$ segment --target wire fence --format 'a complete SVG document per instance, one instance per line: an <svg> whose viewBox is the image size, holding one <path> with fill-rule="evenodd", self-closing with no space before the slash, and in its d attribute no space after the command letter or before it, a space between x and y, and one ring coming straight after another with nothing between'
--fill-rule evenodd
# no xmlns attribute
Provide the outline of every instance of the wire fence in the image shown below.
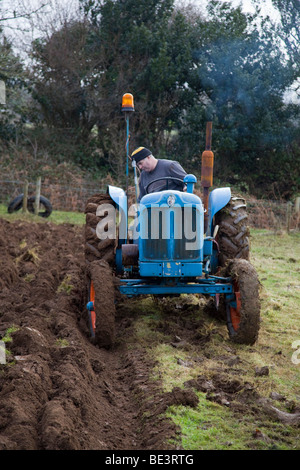
<svg viewBox="0 0 300 470"><path fill-rule="evenodd" d="M300 197L294 203L288 202L264 200L258 200L250 197L247 201L248 220L251 227L275 230L300 230ZM107 187L107 183L82 182L80 185L52 184L43 183L41 189L41 195L49 199L54 210L84 212L87 199L94 194L106 192ZM0 202L8 206L10 202L24 191L24 181L14 180L0 180ZM31 196L35 194L36 182L28 182L28 195Z"/></svg>
<svg viewBox="0 0 300 470"><path fill-rule="evenodd" d="M94 194L104 192L106 191L106 184L85 183L77 186L56 184L42 184L41 191L41 195L49 199L54 210L83 212L88 198ZM16 180L10 181L6 180L0 181L0 202L7 205L16 197L24 192L24 182ZM31 196L35 194L36 186L36 182L28 182L28 195Z"/></svg>
<svg viewBox="0 0 300 470"><path fill-rule="evenodd" d="M291 230L300 230L300 221L299 198L294 202L286 201L288 202L279 201L251 199L247 200L247 205L248 221L250 226L256 228L269 229L277 231L284 230L290 231Z"/></svg>

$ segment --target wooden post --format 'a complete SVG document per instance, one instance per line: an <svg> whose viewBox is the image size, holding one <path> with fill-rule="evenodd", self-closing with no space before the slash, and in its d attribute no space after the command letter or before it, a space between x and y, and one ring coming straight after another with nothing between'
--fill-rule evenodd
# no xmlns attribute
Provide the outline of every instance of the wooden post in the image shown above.
<svg viewBox="0 0 300 470"><path fill-rule="evenodd" d="M295 201L295 206L294 208L296 213L300 211L300 197L297 197Z"/></svg>
<svg viewBox="0 0 300 470"><path fill-rule="evenodd" d="M34 207L34 211L35 215L38 215L39 209L40 198L41 188L41 177L38 177L36 184L35 202Z"/></svg>
<svg viewBox="0 0 300 470"><path fill-rule="evenodd" d="M290 230L290 222L292 210L292 204L289 200L289 202L287 202L287 231L289 234Z"/></svg>
<svg viewBox="0 0 300 470"><path fill-rule="evenodd" d="M27 213L28 212L27 208L28 192L28 182L29 181L25 180L23 190L23 200L22 211L23 213Z"/></svg>

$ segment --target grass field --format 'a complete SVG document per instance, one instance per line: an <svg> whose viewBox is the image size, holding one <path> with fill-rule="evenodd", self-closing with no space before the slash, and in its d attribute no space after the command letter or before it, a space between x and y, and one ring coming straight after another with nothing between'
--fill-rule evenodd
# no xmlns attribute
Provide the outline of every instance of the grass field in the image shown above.
<svg viewBox="0 0 300 470"><path fill-rule="evenodd" d="M13 221L16 220L22 220L40 222L50 222L58 224L62 223L81 224L85 224L85 214L80 212L57 211L53 211L48 218L44 218L28 213L25 214L20 210L9 215L7 211L7 206L3 204L0 204L0 217Z"/></svg>

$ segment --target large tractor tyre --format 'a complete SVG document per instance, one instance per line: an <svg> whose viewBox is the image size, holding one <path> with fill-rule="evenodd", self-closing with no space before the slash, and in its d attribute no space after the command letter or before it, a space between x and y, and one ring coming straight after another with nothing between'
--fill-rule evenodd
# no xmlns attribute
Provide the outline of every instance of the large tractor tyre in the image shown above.
<svg viewBox="0 0 300 470"><path fill-rule="evenodd" d="M40 211L38 212L38 216L46 218L47 217L49 217L52 212L52 206L49 200L43 196L40 196L40 206L44 206L44 211ZM23 194L21 194L11 201L8 207L8 213L12 213L19 210L23 207ZM27 203L27 208L29 212L34 213L35 209L34 206L35 200L35 196L32 196L28 198Z"/></svg>
<svg viewBox="0 0 300 470"><path fill-rule="evenodd" d="M249 228L247 224L247 219L248 217L246 209L246 204L244 199L240 197L232 197L227 205L215 215L215 226L219 226L216 238L219 248L219 262L220 266L225 266L228 261L234 259L249 259L249 253L250 249L249 242Z"/></svg>
<svg viewBox="0 0 300 470"><path fill-rule="evenodd" d="M115 338L115 313L114 290L113 275L112 270L108 263L102 260L98 261L94 261L90 263L87 270L88 304L88 321L92 343L104 348L108 349L113 346Z"/></svg>
<svg viewBox="0 0 300 470"><path fill-rule="evenodd" d="M236 343L246 344L251 345L255 343L258 337L260 325L260 311L259 288L259 280L255 268L247 260L237 259L230 262L226 270L226 275L231 277L233 281L234 291L233 298L226 302L227 326L230 339Z"/></svg>
<svg viewBox="0 0 300 470"><path fill-rule="evenodd" d="M109 205L115 208L115 204L108 194L97 194L88 199L85 211L86 216L85 237L85 258L88 264L96 260L103 260L113 267L115 266L115 250L117 243L116 237L112 238L100 239L96 232L97 225L105 218L108 223L114 222L109 219L108 212L104 212L104 216L97 216L96 213L99 206Z"/></svg>
<svg viewBox="0 0 300 470"><path fill-rule="evenodd" d="M23 194L20 194L9 203L8 208L8 213L12 213L21 209L23 204Z"/></svg>
<svg viewBox="0 0 300 470"><path fill-rule="evenodd" d="M39 203L40 207L42 207L45 209L42 211L38 211L38 216L45 218L49 217L51 215L52 211L52 206L49 200L43 196L40 196L40 200ZM35 211L35 202L36 196L32 196L28 198L28 201L27 205L29 212L34 213Z"/></svg>

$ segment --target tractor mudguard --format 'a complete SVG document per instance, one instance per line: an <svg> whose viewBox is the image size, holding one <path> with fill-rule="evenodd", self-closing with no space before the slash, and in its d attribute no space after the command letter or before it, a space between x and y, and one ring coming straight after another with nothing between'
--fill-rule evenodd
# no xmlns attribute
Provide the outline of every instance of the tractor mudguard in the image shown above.
<svg viewBox="0 0 300 470"><path fill-rule="evenodd" d="M108 185L107 191L111 198L115 203L119 212L120 217L119 226L119 236L118 245L127 244L128 217L127 198L126 194L123 189L114 186Z"/></svg>
<svg viewBox="0 0 300 470"><path fill-rule="evenodd" d="M228 186L224 188L218 188L211 191L209 196L208 211L209 219L208 224L207 235L210 236L213 234L211 232L212 228L212 224L214 215L220 210L227 205L231 198L231 190Z"/></svg>

